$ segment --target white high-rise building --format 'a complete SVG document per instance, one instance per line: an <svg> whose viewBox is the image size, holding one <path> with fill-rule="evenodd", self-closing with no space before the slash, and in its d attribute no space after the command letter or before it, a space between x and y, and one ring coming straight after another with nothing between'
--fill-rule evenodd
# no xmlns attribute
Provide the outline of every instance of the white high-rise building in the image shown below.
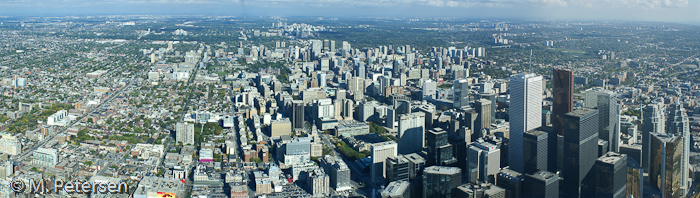
<svg viewBox="0 0 700 198"><path fill-rule="evenodd" d="M11 155L17 155L21 153L21 145L19 141L16 136L13 136L9 134L5 133L0 133L0 136L2 136L2 138L0 138L0 153L5 153Z"/></svg>
<svg viewBox="0 0 700 198"><path fill-rule="evenodd" d="M510 102L509 111L510 133L509 158L509 163L510 169L519 172L523 172L523 134L527 131L532 130L541 126L542 102L542 89L543 77L533 74L519 74L510 77Z"/></svg>
<svg viewBox="0 0 700 198"><path fill-rule="evenodd" d="M467 146L467 170L465 170L467 173L467 181L475 183L478 181L487 181L489 176L495 176L500 170L500 149L496 145L486 142L479 138L478 140L468 145Z"/></svg>
<svg viewBox="0 0 700 198"><path fill-rule="evenodd" d="M437 83L429 79L424 81L422 89L422 93L423 99L431 98L434 99L436 94L437 89Z"/></svg>
<svg viewBox="0 0 700 198"><path fill-rule="evenodd" d="M377 143L372 145L371 152L372 163L371 167L371 178L374 183L379 182L386 178L386 169L385 162L387 158L397 156L398 147L396 143L392 141L383 142Z"/></svg>
<svg viewBox="0 0 700 198"><path fill-rule="evenodd" d="M54 167L58 162L58 153L56 149L39 148L38 149L34 151L33 156L33 162L32 160L34 166L45 167Z"/></svg>
<svg viewBox="0 0 700 198"><path fill-rule="evenodd" d="M319 87L326 87L327 80L326 77L326 73L324 72L319 72L321 71L317 72L317 78L319 83Z"/></svg>
<svg viewBox="0 0 700 198"><path fill-rule="evenodd" d="M354 77L350 79L349 79L347 84L348 88L348 90L352 91L355 94L363 94L365 90L364 82L365 84L365 82L363 78L358 77Z"/></svg>
<svg viewBox="0 0 700 198"><path fill-rule="evenodd" d="M317 117L315 118L333 118L335 115L335 107L333 103L333 100L329 98L324 98L326 99L320 99L316 100L313 107L315 112L314 112Z"/></svg>
<svg viewBox="0 0 700 198"><path fill-rule="evenodd" d="M192 123L180 122L176 124L176 142L182 142L184 146L185 145L190 144L190 145L194 145L195 144L194 137L194 124Z"/></svg>
<svg viewBox="0 0 700 198"><path fill-rule="evenodd" d="M399 148L399 154L407 154L419 152L422 150L425 145L425 114L422 112L415 112L413 113L403 114L399 115L398 122L399 120L399 134L398 138Z"/></svg>

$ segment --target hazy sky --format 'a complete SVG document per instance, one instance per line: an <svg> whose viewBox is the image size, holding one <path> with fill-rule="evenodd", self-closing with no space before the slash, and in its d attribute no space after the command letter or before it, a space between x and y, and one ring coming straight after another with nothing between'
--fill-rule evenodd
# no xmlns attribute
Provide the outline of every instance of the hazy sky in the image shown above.
<svg viewBox="0 0 700 198"><path fill-rule="evenodd" d="M204 15L265 15L288 16L374 16L419 17L465 17L551 19L596 19L619 20L664 21L700 24L700 0L0 0L0 15L92 15L133 14Z"/></svg>

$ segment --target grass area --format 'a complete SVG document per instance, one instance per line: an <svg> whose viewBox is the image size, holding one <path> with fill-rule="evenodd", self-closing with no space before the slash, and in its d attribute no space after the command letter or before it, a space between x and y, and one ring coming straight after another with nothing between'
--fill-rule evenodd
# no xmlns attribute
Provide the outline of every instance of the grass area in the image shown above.
<svg viewBox="0 0 700 198"><path fill-rule="evenodd" d="M452 88L453 84L449 83L445 83L443 84L442 84L436 87L440 88L447 89L448 89Z"/></svg>

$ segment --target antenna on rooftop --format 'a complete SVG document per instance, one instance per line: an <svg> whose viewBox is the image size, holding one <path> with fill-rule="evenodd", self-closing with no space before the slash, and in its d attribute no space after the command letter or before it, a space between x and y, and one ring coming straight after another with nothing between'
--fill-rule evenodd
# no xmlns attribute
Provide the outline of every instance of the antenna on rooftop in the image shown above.
<svg viewBox="0 0 700 198"><path fill-rule="evenodd" d="M532 57L533 51L531 48L529 60L530 65L529 69L529 73L532 73L532 66L533 68Z"/></svg>

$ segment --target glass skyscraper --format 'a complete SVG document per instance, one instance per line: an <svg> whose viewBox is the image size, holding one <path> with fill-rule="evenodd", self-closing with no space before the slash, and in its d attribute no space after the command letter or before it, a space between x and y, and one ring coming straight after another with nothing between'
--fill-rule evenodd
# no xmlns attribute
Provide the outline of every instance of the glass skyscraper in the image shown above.
<svg viewBox="0 0 700 198"><path fill-rule="evenodd" d="M597 158L598 116L598 109L581 108L568 113L563 117L564 141L564 149L562 167L562 174L564 179L562 183L564 192L571 197L580 197L582 184L584 179L589 173Z"/></svg>

